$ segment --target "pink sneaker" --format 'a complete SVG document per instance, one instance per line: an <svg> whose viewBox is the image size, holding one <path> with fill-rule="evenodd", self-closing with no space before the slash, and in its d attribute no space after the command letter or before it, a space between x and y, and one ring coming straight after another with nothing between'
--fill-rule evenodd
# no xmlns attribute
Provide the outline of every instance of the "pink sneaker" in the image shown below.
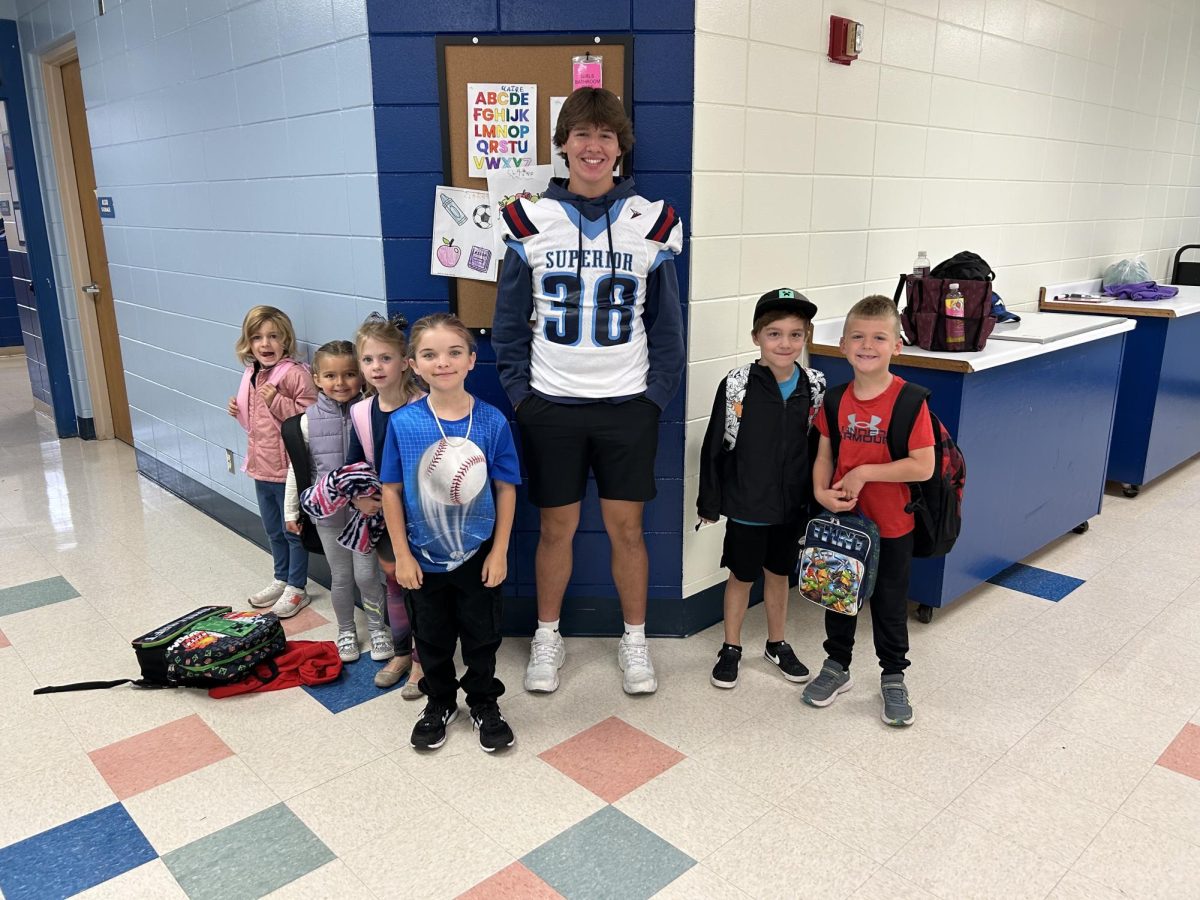
<svg viewBox="0 0 1200 900"><path fill-rule="evenodd" d="M280 597L274 604L271 609L280 619L289 618L293 616L310 603L310 599L305 590L288 585L285 588Z"/></svg>

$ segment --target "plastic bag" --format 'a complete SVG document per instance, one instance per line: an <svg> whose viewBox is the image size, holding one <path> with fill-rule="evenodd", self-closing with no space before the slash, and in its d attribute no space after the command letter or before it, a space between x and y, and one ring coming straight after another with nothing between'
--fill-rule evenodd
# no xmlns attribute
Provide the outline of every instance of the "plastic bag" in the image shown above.
<svg viewBox="0 0 1200 900"><path fill-rule="evenodd" d="M1135 259L1125 259L1111 265L1105 270L1102 281L1103 288L1114 285L1137 284L1152 281L1148 268L1142 259L1139 257Z"/></svg>

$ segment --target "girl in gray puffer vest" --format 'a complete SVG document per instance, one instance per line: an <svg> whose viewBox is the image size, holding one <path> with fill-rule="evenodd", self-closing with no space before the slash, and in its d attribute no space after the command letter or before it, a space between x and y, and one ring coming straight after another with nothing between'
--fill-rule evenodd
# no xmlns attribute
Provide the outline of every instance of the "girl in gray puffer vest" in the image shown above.
<svg viewBox="0 0 1200 900"><path fill-rule="evenodd" d="M388 660L395 654L391 633L383 618L384 589L376 555L356 553L338 543L337 539L346 524L347 510L341 510L331 516L314 522L331 574L331 600L338 624L337 646L340 658L347 663L359 659L360 651L354 616L354 585L358 585L370 635L372 660ZM308 447L311 460L311 484L345 464L351 433L350 405L361 397L362 380L354 346L347 341L331 341L321 346L314 355L312 369L318 392L317 402L300 415L300 429ZM286 530L299 534L300 507L295 472L289 463L285 493L284 515Z"/></svg>

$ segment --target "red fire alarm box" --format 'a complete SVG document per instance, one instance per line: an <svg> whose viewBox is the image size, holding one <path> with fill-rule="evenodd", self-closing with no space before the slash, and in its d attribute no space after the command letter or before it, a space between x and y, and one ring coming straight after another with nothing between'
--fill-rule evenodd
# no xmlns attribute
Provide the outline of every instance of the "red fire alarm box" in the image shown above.
<svg viewBox="0 0 1200 900"><path fill-rule="evenodd" d="M850 65L858 56L862 49L863 37L863 25L847 18L830 15L830 35L828 55L831 60L842 65Z"/></svg>

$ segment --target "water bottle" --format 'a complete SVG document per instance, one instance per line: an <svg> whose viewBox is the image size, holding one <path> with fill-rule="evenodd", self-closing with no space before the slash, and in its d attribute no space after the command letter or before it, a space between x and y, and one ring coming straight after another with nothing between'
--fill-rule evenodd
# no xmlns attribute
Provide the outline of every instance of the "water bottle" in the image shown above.
<svg viewBox="0 0 1200 900"><path fill-rule="evenodd" d="M965 345L965 323L964 319L965 307L964 299L958 283L951 283L945 298L945 311L946 315L945 326L946 342L948 349L952 350L960 348Z"/></svg>
<svg viewBox="0 0 1200 900"><path fill-rule="evenodd" d="M925 250L919 250L917 258L913 266L913 275L917 277L923 277L928 276L931 268L930 261Z"/></svg>

